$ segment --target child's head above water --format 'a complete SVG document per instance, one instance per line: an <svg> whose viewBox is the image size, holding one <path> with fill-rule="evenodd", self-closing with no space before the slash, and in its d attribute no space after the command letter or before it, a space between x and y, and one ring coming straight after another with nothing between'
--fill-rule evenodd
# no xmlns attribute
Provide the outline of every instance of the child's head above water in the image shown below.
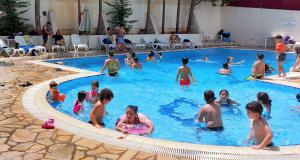
<svg viewBox="0 0 300 160"><path fill-rule="evenodd" d="M128 121L132 123L134 123L134 122L138 116L137 114L138 112L138 107L137 106L129 105L128 107L127 105L126 112L126 116Z"/></svg>
<svg viewBox="0 0 300 160"><path fill-rule="evenodd" d="M188 57L184 57L182 58L182 62L185 66L189 61Z"/></svg>
<svg viewBox="0 0 300 160"><path fill-rule="evenodd" d="M101 90L98 96L98 100L101 100L99 101L104 102L104 100L110 101L114 96L112 91L110 89L106 88L105 88Z"/></svg>
<svg viewBox="0 0 300 160"><path fill-rule="evenodd" d="M264 59L264 55L262 53L258 53L257 55L257 59L262 60Z"/></svg>
<svg viewBox="0 0 300 160"><path fill-rule="evenodd" d="M216 100L214 92L211 90L206 90L204 93L204 98L207 104L214 102Z"/></svg>
<svg viewBox="0 0 300 160"><path fill-rule="evenodd" d="M231 63L232 62L234 58L232 56L228 56L227 61L227 63Z"/></svg>
<svg viewBox="0 0 300 160"><path fill-rule="evenodd" d="M228 90L224 89L219 92L219 95L221 98L225 98L229 97L229 93Z"/></svg>
<svg viewBox="0 0 300 160"><path fill-rule="evenodd" d="M79 102L83 102L85 100L86 96L87 96L85 91L81 91L79 92L78 93L78 100Z"/></svg>
<svg viewBox="0 0 300 160"><path fill-rule="evenodd" d="M152 51L149 53L148 54L149 57L152 57L156 54Z"/></svg>
<svg viewBox="0 0 300 160"><path fill-rule="evenodd" d="M268 94L265 92L259 92L257 95L257 99L260 103L264 104L271 105L272 100L270 99Z"/></svg>
<svg viewBox="0 0 300 160"><path fill-rule="evenodd" d="M255 101L248 103L246 106L247 113L249 117L249 118L254 119L259 118L261 115L263 110L262 106L259 102Z"/></svg>
<svg viewBox="0 0 300 160"><path fill-rule="evenodd" d="M157 53L159 54L157 55L162 56L162 53L160 52Z"/></svg>
<svg viewBox="0 0 300 160"><path fill-rule="evenodd" d="M134 60L135 63L138 63L139 62L139 58L137 57L135 57Z"/></svg>
<svg viewBox="0 0 300 160"><path fill-rule="evenodd" d="M54 81L51 81L49 85L50 87L50 89L57 87L58 84Z"/></svg>
<svg viewBox="0 0 300 160"><path fill-rule="evenodd" d="M96 80L94 80L91 85L92 85L92 89L94 90L98 90L99 86L99 82Z"/></svg>
<svg viewBox="0 0 300 160"><path fill-rule="evenodd" d="M296 96L296 98L298 101L299 103L300 101L300 94L299 92Z"/></svg>
<svg viewBox="0 0 300 160"><path fill-rule="evenodd" d="M223 68L225 69L229 69L229 67L228 63L223 63Z"/></svg>

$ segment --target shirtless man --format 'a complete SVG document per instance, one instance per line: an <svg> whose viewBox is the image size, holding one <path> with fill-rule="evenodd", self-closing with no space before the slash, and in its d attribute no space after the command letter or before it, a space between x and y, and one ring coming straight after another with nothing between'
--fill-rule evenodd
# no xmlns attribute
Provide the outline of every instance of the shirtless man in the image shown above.
<svg viewBox="0 0 300 160"><path fill-rule="evenodd" d="M254 101L247 104L246 107L248 118L252 120L251 124L250 126L251 130L247 139L248 141L253 140L254 142L254 146L252 146L252 148L257 149L261 149L265 147L270 147L274 145L272 142L272 131L267 122L261 115L263 110L262 105L258 102Z"/></svg>
<svg viewBox="0 0 300 160"><path fill-rule="evenodd" d="M184 85L185 86L190 85L190 78L192 79L194 86L196 83L196 82L192 74L190 67L187 66L188 61L189 61L187 57L186 57L182 58L182 60L183 66L182 66L178 68L178 72L176 78L176 82L178 81L179 75L180 77L180 85Z"/></svg>
<svg viewBox="0 0 300 160"><path fill-rule="evenodd" d="M218 105L215 101L216 99L213 91L209 90L206 90L204 93L204 98L207 104L203 106L200 110L198 114L198 121L201 122L205 122L207 126L208 129L216 131L220 131L223 130L223 124L221 114L221 110L219 104Z"/></svg>
<svg viewBox="0 0 300 160"><path fill-rule="evenodd" d="M97 128L101 128L105 126L104 122L103 121L104 116L106 112L105 106L111 101L114 96L111 90L107 88L103 88L105 89L102 89L98 96L98 100L95 104L90 114L90 119L89 123L96 127Z"/></svg>
<svg viewBox="0 0 300 160"><path fill-rule="evenodd" d="M126 34L126 32L124 28L124 25L122 24L118 24L116 28L115 27L117 40L117 45L119 48L119 50L123 51L126 47L125 45L124 38Z"/></svg>
<svg viewBox="0 0 300 160"><path fill-rule="evenodd" d="M113 58L115 52L114 50L110 50L109 53L109 58L105 60L104 66L102 68L100 72L102 75L104 71L107 67L108 69L108 75L111 76L117 76L118 72L118 71L120 68L120 64L118 60L118 59Z"/></svg>
<svg viewBox="0 0 300 160"><path fill-rule="evenodd" d="M263 54L259 53L257 55L257 61L255 61L254 65L253 63L252 72L252 78L255 79L263 79L265 74L265 64L263 60L264 56Z"/></svg>
<svg viewBox="0 0 300 160"><path fill-rule="evenodd" d="M170 36L169 40L171 44L175 44L179 43L179 41L178 36L174 33L176 32L172 32Z"/></svg>

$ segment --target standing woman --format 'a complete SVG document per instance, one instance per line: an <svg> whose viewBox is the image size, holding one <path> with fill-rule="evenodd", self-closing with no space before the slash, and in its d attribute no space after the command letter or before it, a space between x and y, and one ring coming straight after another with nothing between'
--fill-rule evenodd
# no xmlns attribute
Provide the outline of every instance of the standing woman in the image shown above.
<svg viewBox="0 0 300 160"><path fill-rule="evenodd" d="M47 44L49 33L47 24L43 26L42 31L43 42L43 46L46 47L47 45Z"/></svg>

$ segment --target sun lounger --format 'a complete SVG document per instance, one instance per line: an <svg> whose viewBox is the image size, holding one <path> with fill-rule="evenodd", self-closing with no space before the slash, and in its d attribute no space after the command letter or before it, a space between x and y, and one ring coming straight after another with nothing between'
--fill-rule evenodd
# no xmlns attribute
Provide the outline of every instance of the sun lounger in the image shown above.
<svg viewBox="0 0 300 160"><path fill-rule="evenodd" d="M89 51L89 46L88 48L87 44L85 44L81 43L81 42L80 38L78 34L72 34L71 37L71 42L74 48L75 53L74 56L75 58L77 54L78 57L78 52L80 49L84 49L86 52Z"/></svg>
<svg viewBox="0 0 300 160"><path fill-rule="evenodd" d="M154 38L144 37L143 37L141 41L145 44L145 46L151 49L154 49L154 41L155 39Z"/></svg>
<svg viewBox="0 0 300 160"><path fill-rule="evenodd" d="M116 48L116 46L114 42L111 44L106 44L102 41L107 38L109 37L106 36L100 36L98 37L99 43L97 47L97 48L101 49L102 46L104 46L107 52L110 48Z"/></svg>
<svg viewBox="0 0 300 160"><path fill-rule="evenodd" d="M38 51L40 53L46 53L48 55L45 47L43 46L28 45L25 40L23 36L15 36L15 40L17 44L18 42L19 46L19 50L21 48L23 50L27 53L31 52L34 49Z"/></svg>
<svg viewBox="0 0 300 160"><path fill-rule="evenodd" d="M7 47L7 46L0 38L0 53L4 55L5 57L9 57L19 55L21 55L21 53L25 53L25 52L22 48L18 49L15 49Z"/></svg>
<svg viewBox="0 0 300 160"><path fill-rule="evenodd" d="M146 45L142 43L132 41L132 40L127 37L125 38L128 39L130 42L131 40L131 42L130 46L126 46L128 47L132 47L136 49L145 49L146 47Z"/></svg>

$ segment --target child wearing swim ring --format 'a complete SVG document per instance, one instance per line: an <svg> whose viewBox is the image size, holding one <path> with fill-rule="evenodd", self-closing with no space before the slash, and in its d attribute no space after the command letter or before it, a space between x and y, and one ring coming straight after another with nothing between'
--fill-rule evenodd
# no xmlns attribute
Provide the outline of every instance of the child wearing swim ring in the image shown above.
<svg viewBox="0 0 300 160"><path fill-rule="evenodd" d="M262 114L267 120L271 118L271 105L272 101L269 97L269 95L265 92L259 92L257 95L257 100L265 109Z"/></svg>
<svg viewBox="0 0 300 160"><path fill-rule="evenodd" d="M190 78L191 78L194 85L196 84L196 82L192 74L192 72L190 68L190 67L187 66L187 64L189 60L187 57L183 57L182 60L182 64L184 65L178 68L178 72L176 77L176 81L177 83L179 76L180 78L180 85L181 85L185 86L190 85Z"/></svg>
<svg viewBox="0 0 300 160"><path fill-rule="evenodd" d="M220 104L221 105L240 105L240 104L233 100L229 98L229 94L228 90L224 89L220 91L219 94L220 97L216 102Z"/></svg>
<svg viewBox="0 0 300 160"><path fill-rule="evenodd" d="M87 95L85 91L80 91L79 93L78 91L78 96L77 100L76 100L73 108L73 112L76 114L79 114L83 109L83 102L86 98Z"/></svg>
<svg viewBox="0 0 300 160"><path fill-rule="evenodd" d="M94 80L91 85L91 88L92 90L88 92L86 92L86 100L87 102L91 102L95 103L97 98L98 93L99 83L98 81Z"/></svg>
<svg viewBox="0 0 300 160"><path fill-rule="evenodd" d="M108 75L111 76L117 76L118 72L118 71L120 68L120 64L118 60L118 59L113 58L113 57L115 53L115 51L114 50L110 50L109 52L109 56L107 60L106 58L104 65L101 70L100 72L102 75L104 71L107 67L108 71Z"/></svg>
<svg viewBox="0 0 300 160"><path fill-rule="evenodd" d="M277 35L276 37L275 35L276 48L277 54L276 55L278 70L278 77L285 77L286 75L285 70L284 72L283 62L284 62L286 58L286 54L287 48L285 44L282 39L283 39L281 35ZM282 76L281 74L282 72Z"/></svg>
<svg viewBox="0 0 300 160"><path fill-rule="evenodd" d="M58 89L57 88L58 84L54 81L51 81L49 85L50 87L50 91L49 89L51 99L54 101L59 101L63 102L64 101L66 96L64 94L60 94Z"/></svg>
<svg viewBox="0 0 300 160"><path fill-rule="evenodd" d="M138 132L140 131L134 131L134 129L135 126L139 125L143 125L147 128L143 128L141 129L143 130L139 132L145 132L144 134L151 134L153 130L153 125L151 121L144 115L142 114L138 114L138 108L139 107L130 105L126 108L126 112L125 115L119 118L116 124L116 130L125 133L133 133ZM135 130L139 130L137 129L135 129Z"/></svg>
<svg viewBox="0 0 300 160"><path fill-rule="evenodd" d="M154 61L155 60L155 56L154 58L155 53L152 51L149 53L148 54L146 60L147 61Z"/></svg>

